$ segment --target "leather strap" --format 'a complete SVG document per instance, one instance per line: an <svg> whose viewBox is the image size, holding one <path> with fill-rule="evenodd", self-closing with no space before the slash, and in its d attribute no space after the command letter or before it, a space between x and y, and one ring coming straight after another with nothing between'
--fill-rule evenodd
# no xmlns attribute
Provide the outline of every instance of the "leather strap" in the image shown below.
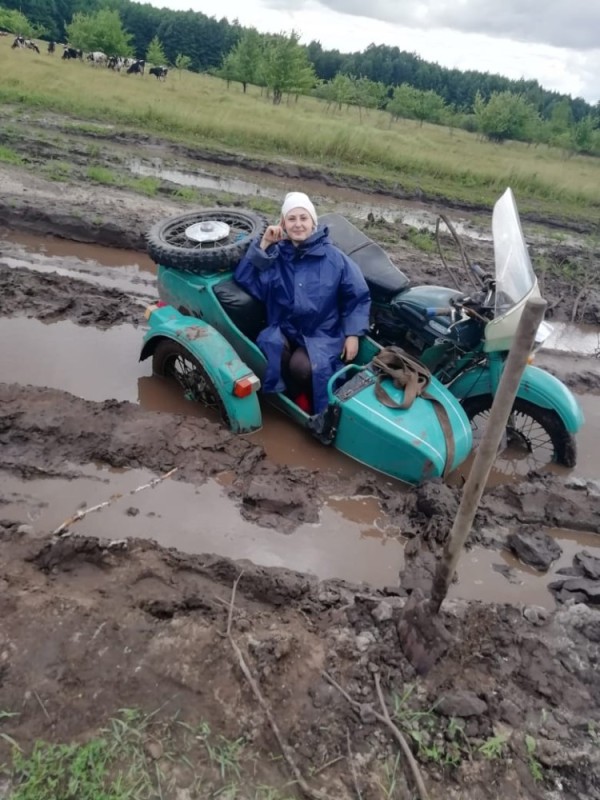
<svg viewBox="0 0 600 800"><path fill-rule="evenodd" d="M414 401L418 397L431 401L444 435L447 450L445 467L443 476L445 479L451 470L455 454L455 444L450 421L446 408L438 399L427 392L432 376L430 370L420 362L410 356L397 346L390 346L382 349L373 359L371 365L377 376L375 387L375 395L382 404L390 408L407 409L411 407ZM385 377L390 377L395 387L404 389L404 399L402 403L397 403L384 388L382 384Z"/></svg>

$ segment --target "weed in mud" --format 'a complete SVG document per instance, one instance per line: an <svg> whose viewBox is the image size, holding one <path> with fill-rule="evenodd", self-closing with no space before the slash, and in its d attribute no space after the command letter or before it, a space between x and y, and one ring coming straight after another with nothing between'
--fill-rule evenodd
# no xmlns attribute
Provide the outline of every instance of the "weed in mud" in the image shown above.
<svg viewBox="0 0 600 800"><path fill-rule="evenodd" d="M280 204L267 198L257 197L250 197L246 200L245 204L249 209L262 214L270 218L277 219L280 213Z"/></svg>
<svg viewBox="0 0 600 800"><path fill-rule="evenodd" d="M127 186L135 191L139 192L147 196L155 196L157 195L161 185L161 180L158 178L147 176L128 181Z"/></svg>
<svg viewBox="0 0 600 800"><path fill-rule="evenodd" d="M508 736L502 733L491 737L478 747L478 752L482 754L487 760L495 760L501 758L504 754L505 749L508 741Z"/></svg>
<svg viewBox="0 0 600 800"><path fill-rule="evenodd" d="M179 199L189 202L197 202L198 198L198 192L194 188L190 187L183 186L178 188L172 192L172 197Z"/></svg>
<svg viewBox="0 0 600 800"><path fill-rule="evenodd" d="M100 145L96 143L92 143L87 146L87 152L90 158L98 159L101 153L101 149Z"/></svg>
<svg viewBox="0 0 600 800"><path fill-rule="evenodd" d="M6 146L0 145L0 162L16 165L22 165L24 162L22 157L14 150Z"/></svg>
<svg viewBox="0 0 600 800"><path fill-rule="evenodd" d="M218 798L228 800L290 800L285 783L280 787L267 784L257 776L258 753L248 752L246 740L241 737L229 738L219 733L213 733L207 722L192 724L181 721L179 713L165 719L161 715L162 707L150 713L133 708L125 708L92 738L84 743L53 743L37 741L30 750L5 733L0 736L10 747L12 755L11 765L0 765L0 785L8 786L10 800L128 800L145 800L179 796ZM3 712L6 719L19 715L12 712Z"/></svg>
<svg viewBox="0 0 600 800"><path fill-rule="evenodd" d="M52 181L61 182L68 181L72 175L72 169L71 165L65 162L57 160L52 160L43 165L42 170L45 176Z"/></svg>
<svg viewBox="0 0 600 800"><path fill-rule="evenodd" d="M113 185L119 182L118 176L111 170L105 167L97 165L90 165L86 171L86 176L90 181L106 185Z"/></svg>
<svg viewBox="0 0 600 800"><path fill-rule="evenodd" d="M536 740L530 735L525 735L525 743L527 755L528 766L533 779L537 783L542 782L543 778L543 773L541 765L535 756L537 747Z"/></svg>
<svg viewBox="0 0 600 800"><path fill-rule="evenodd" d="M435 236L432 232L422 229L408 227L405 236L406 240L418 249L424 252L431 253L435 251L437 246Z"/></svg>
<svg viewBox="0 0 600 800"><path fill-rule="evenodd" d="M401 759L399 752L394 757L390 757L383 763L380 776L376 778L376 783L379 787L381 791L381 796L382 800L391 800L395 797L399 779L402 776Z"/></svg>
<svg viewBox="0 0 600 800"><path fill-rule="evenodd" d="M111 760L110 745L105 739L99 738L83 744L53 744L37 741L29 757L17 750L13 757L13 789L10 800L47 800L52 797L64 800L131 800L144 795L139 793L150 787L144 775L131 772L126 778L121 772L114 777L110 775Z"/></svg>

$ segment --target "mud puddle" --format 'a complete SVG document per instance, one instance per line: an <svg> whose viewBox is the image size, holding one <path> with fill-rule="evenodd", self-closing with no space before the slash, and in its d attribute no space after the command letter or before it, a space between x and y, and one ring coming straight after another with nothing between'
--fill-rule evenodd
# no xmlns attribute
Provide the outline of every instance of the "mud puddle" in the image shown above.
<svg viewBox="0 0 600 800"><path fill-rule="evenodd" d="M218 174L196 169L185 170L171 168L158 159L150 163L134 158L126 164L134 175L157 178L181 186L233 194L242 197L261 197L270 199L279 204L284 193L291 190L294 182L289 179L281 180L270 178L267 185L264 175L256 175L257 183L222 173ZM374 195L372 201L365 203L365 194L351 189L327 186L327 198L323 204L324 208L363 221L373 217L391 223L398 223L433 232L436 227L437 213L405 200L397 201ZM491 241L491 234L476 229L470 221L458 219L454 223L457 232L480 241ZM316 199L321 198L324 186L317 181L303 180L303 188Z"/></svg>
<svg viewBox="0 0 600 800"><path fill-rule="evenodd" d="M318 524L301 524L290 537L249 522L240 516L239 509L226 495L227 474L209 480L201 486L166 480L150 489L135 492L138 487L146 485L157 476L145 470L116 470L90 466L77 469L82 475L75 480L55 478L24 482L6 473L2 478L4 496L9 501L2 506L2 518L20 522L28 514L29 523L35 535L43 536L55 530L78 510L100 505L113 498L110 505L88 514L70 528L74 533L107 539L117 530L119 538L146 538L187 553L213 553L220 556L250 560L257 565L288 568L312 574L322 579L341 578L356 583L365 581L377 587L395 584L403 561L403 546L396 538L386 538L382 520L370 519L374 510L372 498L354 498L342 504L333 502L322 509ZM369 511L360 513L362 502Z"/></svg>
<svg viewBox="0 0 600 800"><path fill-rule="evenodd" d="M41 272L54 272L63 277L75 277L103 287L112 288L143 298L144 302L156 298L156 266L148 256L134 251L75 242L57 237L31 234L0 228L0 263L9 267L22 267Z"/></svg>
<svg viewBox="0 0 600 800"><path fill-rule="evenodd" d="M224 557L247 558L263 566L280 566L311 573L322 579L336 577L381 587L394 584L403 565L403 531L374 496L331 494L322 486L322 506L317 523L299 525L290 537L245 520L225 490L235 475L224 473L202 486L167 481L148 492L128 498L127 493L151 479L152 475L138 470L116 471L99 469L68 481L62 479L23 481L9 476L2 482L12 499L15 520L22 519L33 498L40 509L31 521L37 534L47 534L83 505L90 507L117 494L124 496L110 508L89 515L77 524L77 533L105 537L109 531L119 531L119 537L151 538L166 546L193 553L212 552ZM110 398L138 403L144 409L218 420L200 405L185 400L175 383L151 375L151 363L138 361L142 331L130 325L117 325L105 331L78 326L67 320L49 323L20 317L0 320L0 341L19 346L0 346L0 373L13 383L60 389L87 400L100 401ZM548 576L526 569L507 554L478 547L463 556L452 595L458 598L513 603L517 592L519 601L540 605L554 605L547 588ZM273 463L336 475L340 485L353 486L359 467L336 450L322 446L278 412L264 404L264 429L247 438L262 447ZM580 397L588 422L588 435L580 437L578 471L585 475L596 475L600 442L600 404L597 397ZM596 536L555 533L564 555L556 567L568 566L577 546L600 554ZM367 470L361 470L386 492L405 491L393 482ZM493 484L519 481L518 464L513 475L498 469L492 477ZM2 507L5 518L12 507Z"/></svg>

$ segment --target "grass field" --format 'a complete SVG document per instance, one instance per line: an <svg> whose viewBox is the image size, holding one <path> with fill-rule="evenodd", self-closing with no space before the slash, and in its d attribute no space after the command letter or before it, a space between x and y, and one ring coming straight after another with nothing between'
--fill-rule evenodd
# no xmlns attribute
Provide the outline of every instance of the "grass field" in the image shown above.
<svg viewBox="0 0 600 800"><path fill-rule="evenodd" d="M508 184L516 191L521 211L597 221L600 208L600 159L581 156L568 157L559 149L513 142L495 145L465 131L407 121L391 123L389 114L372 111L361 120L356 109L328 114L325 103L305 96L276 108L253 86L245 96L237 83L228 88L220 79L172 70L164 84L149 76L129 76L80 62L62 61L60 49L54 56L47 55L42 42L40 56L28 50L12 50L10 37L0 38L0 102L59 112L88 121L96 120L151 132L201 147L251 154L271 161L281 159L321 166L326 172L363 177L382 185L427 198L441 198L488 207Z"/></svg>

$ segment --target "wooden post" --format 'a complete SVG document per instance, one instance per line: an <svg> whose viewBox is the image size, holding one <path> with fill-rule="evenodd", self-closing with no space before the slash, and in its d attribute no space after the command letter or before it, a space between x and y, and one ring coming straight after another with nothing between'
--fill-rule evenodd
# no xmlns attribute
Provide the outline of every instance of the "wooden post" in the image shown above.
<svg viewBox="0 0 600 800"><path fill-rule="evenodd" d="M512 346L509 351L483 436L476 453L470 473L464 487L460 504L440 562L434 576L430 606L430 612L437 614L447 594L464 544L470 532L475 515L492 466L496 458L499 445L507 424L524 368L533 348L536 333L543 317L547 302L540 298L532 298L525 305Z"/></svg>

